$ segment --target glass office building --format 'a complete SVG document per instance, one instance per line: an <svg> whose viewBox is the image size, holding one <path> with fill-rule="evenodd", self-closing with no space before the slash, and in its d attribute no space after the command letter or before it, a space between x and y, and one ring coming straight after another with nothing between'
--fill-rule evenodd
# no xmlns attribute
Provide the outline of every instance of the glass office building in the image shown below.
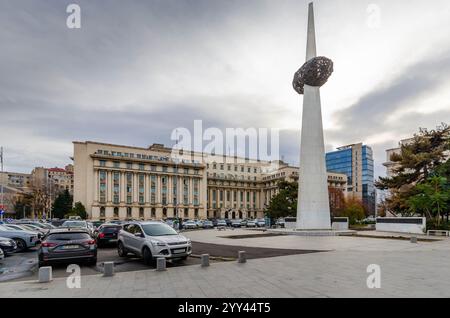
<svg viewBox="0 0 450 318"><path fill-rule="evenodd" d="M327 171L343 173L347 175L348 179L348 184L347 193L351 195L352 194L361 199L371 215L375 215L376 200L374 182L374 169L372 149L368 146L359 143L338 148L338 150L326 154L326 159Z"/></svg>

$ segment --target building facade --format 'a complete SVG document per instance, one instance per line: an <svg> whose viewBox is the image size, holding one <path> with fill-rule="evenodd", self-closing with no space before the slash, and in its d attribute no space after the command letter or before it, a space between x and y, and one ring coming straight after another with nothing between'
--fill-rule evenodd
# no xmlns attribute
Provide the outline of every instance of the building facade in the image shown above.
<svg viewBox="0 0 450 318"><path fill-rule="evenodd" d="M22 173L14 172L0 172L0 184L7 186L13 187L24 191L30 188L31 184L31 174Z"/></svg>
<svg viewBox="0 0 450 318"><path fill-rule="evenodd" d="M359 143L340 147L337 151L329 152L326 155L327 170L340 173L343 173L347 175L347 195L362 201L367 208L369 213L373 215L375 214L376 206L376 192L374 184L374 167L372 150L369 146Z"/></svg>
<svg viewBox="0 0 450 318"><path fill-rule="evenodd" d="M278 193L277 182L283 179L293 181L298 179L298 167L291 167L282 162L270 162L243 158L186 151L179 157L174 155L174 150L155 143L147 148L125 146L87 141L88 142L74 142L74 202L82 202L91 219L161 219L177 217L186 218L256 218L264 216L264 211L271 198ZM346 191L346 175L337 173L329 173L329 185Z"/></svg>
<svg viewBox="0 0 450 318"><path fill-rule="evenodd" d="M70 194L73 194L74 185L74 181L73 164L65 165L65 168L60 168L56 167L52 168L37 167L32 170L31 177L31 183L35 186L40 187L44 186L49 188L53 192L57 194L66 190L68 190Z"/></svg>

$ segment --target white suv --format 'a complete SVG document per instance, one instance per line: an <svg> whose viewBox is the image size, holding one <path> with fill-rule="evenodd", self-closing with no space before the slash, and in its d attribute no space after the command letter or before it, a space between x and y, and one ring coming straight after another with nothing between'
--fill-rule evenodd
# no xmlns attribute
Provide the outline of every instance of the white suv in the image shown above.
<svg viewBox="0 0 450 318"><path fill-rule="evenodd" d="M154 263L156 258L163 257L167 259L178 259L185 260L192 252L191 240L180 234L170 226L162 222L156 221L146 221L144 222L133 222L124 224L118 235L118 253L120 257L125 257L128 253L132 253L143 258L145 263L149 265Z"/></svg>

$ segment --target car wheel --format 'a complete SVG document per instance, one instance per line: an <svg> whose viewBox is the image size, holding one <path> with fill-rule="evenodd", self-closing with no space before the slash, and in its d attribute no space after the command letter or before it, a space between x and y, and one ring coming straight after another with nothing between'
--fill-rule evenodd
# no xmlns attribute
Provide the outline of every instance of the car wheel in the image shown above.
<svg viewBox="0 0 450 318"><path fill-rule="evenodd" d="M128 253L127 252L122 242L119 242L118 245L118 255L121 257L126 257Z"/></svg>
<svg viewBox="0 0 450 318"><path fill-rule="evenodd" d="M17 248L17 252L21 252L26 250L27 248L26 242L22 239L18 238L15 238L14 241L16 242Z"/></svg>
<svg viewBox="0 0 450 318"><path fill-rule="evenodd" d="M155 261L154 260L151 253L150 249L147 247L145 247L143 251L143 259L145 264L148 265L154 266Z"/></svg>

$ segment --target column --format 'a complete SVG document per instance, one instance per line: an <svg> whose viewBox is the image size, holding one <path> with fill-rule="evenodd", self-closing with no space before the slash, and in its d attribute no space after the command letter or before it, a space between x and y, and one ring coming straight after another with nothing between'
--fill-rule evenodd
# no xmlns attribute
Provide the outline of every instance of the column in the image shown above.
<svg viewBox="0 0 450 318"><path fill-rule="evenodd" d="M106 191L107 195L107 203L110 204L112 203L112 173L111 171L107 171L107 187Z"/></svg>
<svg viewBox="0 0 450 318"><path fill-rule="evenodd" d="M125 174L126 173L122 172L120 174L120 203L125 203L126 201L126 197L125 199L126 194L125 190L126 186L126 183L125 178L126 180Z"/></svg>
<svg viewBox="0 0 450 318"><path fill-rule="evenodd" d="M98 170L95 170L94 173L94 203L97 204L98 204L99 198L99 175Z"/></svg>

